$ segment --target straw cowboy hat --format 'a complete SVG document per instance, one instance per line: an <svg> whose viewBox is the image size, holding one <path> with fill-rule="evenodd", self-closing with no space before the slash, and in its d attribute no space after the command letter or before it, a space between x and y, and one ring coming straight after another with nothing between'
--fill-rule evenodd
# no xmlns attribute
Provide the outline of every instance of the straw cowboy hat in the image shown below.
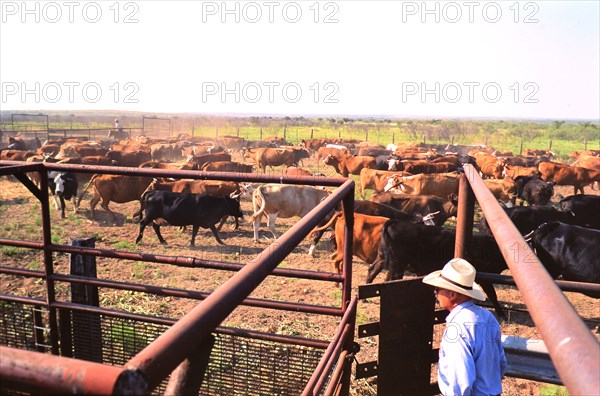
<svg viewBox="0 0 600 396"><path fill-rule="evenodd" d="M459 258L454 258L447 263L442 270L435 271L426 276L422 281L429 285L453 291L470 297L477 300L485 301L485 296L480 285L474 282L476 274L476 270L470 263L463 259Z"/></svg>

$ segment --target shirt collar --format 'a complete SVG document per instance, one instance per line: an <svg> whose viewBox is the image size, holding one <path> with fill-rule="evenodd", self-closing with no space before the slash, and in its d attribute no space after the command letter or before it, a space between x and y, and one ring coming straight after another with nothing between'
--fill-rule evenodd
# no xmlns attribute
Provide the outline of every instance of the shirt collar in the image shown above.
<svg viewBox="0 0 600 396"><path fill-rule="evenodd" d="M460 304L453 309L449 314L446 319L446 323L452 322L452 321L457 314L463 309L468 307L474 305L474 303L471 299Z"/></svg>

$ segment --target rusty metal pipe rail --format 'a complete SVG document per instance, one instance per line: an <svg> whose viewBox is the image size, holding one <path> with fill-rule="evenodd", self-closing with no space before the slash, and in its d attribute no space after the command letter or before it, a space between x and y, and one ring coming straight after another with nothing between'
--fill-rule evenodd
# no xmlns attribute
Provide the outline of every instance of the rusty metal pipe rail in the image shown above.
<svg viewBox="0 0 600 396"><path fill-rule="evenodd" d="M577 282L571 281L555 280L556 285L563 291L593 294L596 298L600 298L600 284L589 283L585 282ZM485 280L490 281L495 284L499 284L516 286L513 276L502 275L487 273L477 273L476 280Z"/></svg>
<svg viewBox="0 0 600 396"><path fill-rule="evenodd" d="M312 184L321 186L340 187L347 179L336 177L306 176L291 176L270 175L254 173L220 172L210 172L191 170L168 170L148 168L123 167L119 166L100 166L51 163L39 163L28 165L28 163L20 161L8 161L4 160L0 162L0 175L10 174L16 171L27 172L36 171L33 166L39 167L40 166L47 170L62 171L68 171L78 173L101 173L105 174L137 176L156 177L168 177L205 180L217 180L241 182L275 183L282 184Z"/></svg>
<svg viewBox="0 0 600 396"><path fill-rule="evenodd" d="M127 290L152 294L162 296L168 296L200 300L204 300L212 293L181 289L131 283L100 279L93 279L85 277L72 275L64 275L54 274L51 278L55 281L60 281L108 288L120 290ZM292 302L252 298L246 298L241 305L272 309L333 316L342 316L343 312L339 307L297 303Z"/></svg>
<svg viewBox="0 0 600 396"><path fill-rule="evenodd" d="M116 390L113 385L119 382L133 385L132 389L138 389L140 378L134 373L128 372L122 368L91 362L28 351L0 346L0 383L7 385L11 388L31 392L38 392L48 394L111 394ZM121 392L127 392L128 387L119 388Z"/></svg>
<svg viewBox="0 0 600 396"><path fill-rule="evenodd" d="M12 295L4 294L0 294L0 301L7 301L16 302L24 304L35 305L39 305L47 308L47 304L45 300L37 298Z"/></svg>
<svg viewBox="0 0 600 396"><path fill-rule="evenodd" d="M123 251L113 251L113 250L53 244L47 247L51 251L63 253L86 255L111 258L158 263L190 268L203 268L233 271L237 271L243 268L246 264L241 264L212 260L208 260L191 257L179 256L158 255L145 253L135 253ZM343 282L343 275L327 272L294 269L276 268L270 275L302 279L326 281L331 282ZM0 245L4 245L37 249L43 249L43 244L39 242L27 241L22 241L0 238Z"/></svg>
<svg viewBox="0 0 600 396"><path fill-rule="evenodd" d="M302 394L303 396L319 394L325 379L325 373L329 371L335 362L339 357L343 345L347 338L353 334L350 333L351 325L351 320L356 312L358 298L355 295L351 300L348 307L329 346L322 357L318 365L306 386Z"/></svg>
<svg viewBox="0 0 600 396"><path fill-rule="evenodd" d="M600 346L528 245L484 183L480 176L471 165L464 165L465 173L493 233L532 318L539 330L561 379L571 395L600 395Z"/></svg>
<svg viewBox="0 0 600 396"><path fill-rule="evenodd" d="M261 255L251 262L218 288L206 299L200 303L152 343L126 363L125 367L141 373L148 382L149 389L153 389L165 378L186 358L190 351L198 347L205 339L264 279L320 221L329 212L350 192L354 190L354 181L346 180L343 185L335 191L308 214L265 250L266 254Z"/></svg>

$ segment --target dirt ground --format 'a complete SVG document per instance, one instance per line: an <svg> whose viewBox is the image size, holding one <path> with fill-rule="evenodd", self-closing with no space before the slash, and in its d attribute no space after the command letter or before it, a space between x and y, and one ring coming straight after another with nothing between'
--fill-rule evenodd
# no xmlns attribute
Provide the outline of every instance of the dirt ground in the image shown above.
<svg viewBox="0 0 600 396"><path fill-rule="evenodd" d="M117 223L113 224L105 211L97 206L97 221L90 220L89 193L77 214L73 213L69 202L67 219L60 219L59 212L52 209L52 231L55 243L68 244L70 238L96 236L98 248L132 251L242 263L249 262L273 241L264 221L261 228L259 244L252 241L252 226L244 223L235 232L229 222L219 234L227 246L219 246L209 230L201 230L196 240L197 247L189 248L191 229L183 233L175 227L163 227L162 233L169 245L162 246L151 228L147 228L140 245L133 244L138 232L138 225L132 222L132 214L140 207L137 202L110 205L117 215ZM98 278L209 292L214 290L234 274L229 271L178 267L158 264L98 258ZM326 340L331 338L336 329L337 318L325 316L239 306L222 325ZM0 237L41 240L40 205L20 183L3 177L0 181ZM270 276L250 297L331 306L340 306L341 289L332 283ZM101 306L128 310L132 312L166 317L179 318L197 304L195 300L171 297L161 298L140 293L101 289ZM294 268L317 271L333 271L330 259L331 243L324 241L317 246L315 259L307 255L310 243L306 239L280 264L279 268ZM0 275L0 293L44 297L44 286L40 280ZM0 253L1 265L39 270L43 268L42 254L32 250L14 250L5 248ZM539 339L538 331L526 313L509 310L507 320L502 323L503 334ZM573 293L564 293L592 330L600 323L600 305L597 300ZM504 384L504 395L538 395L549 385L520 379L506 378ZM358 303L357 325L377 321L379 305L377 298ZM357 339L362 349L355 358L362 363L375 360L377 356L377 338ZM499 300L515 308L526 309L517 289L505 286L498 286ZM376 395L376 385L373 379L352 381L352 395ZM365 281L367 266L354 258L352 290L357 294L357 287ZM69 257L64 254L54 254L55 272L65 274L69 272ZM298 219L277 219L277 231L284 232ZM571 194L571 188L556 187L554 201ZM66 284L57 284L58 299L68 299L68 290ZM241 202L245 214L251 213L251 203ZM585 192L598 194L588 187ZM375 281L383 281L382 275Z"/></svg>

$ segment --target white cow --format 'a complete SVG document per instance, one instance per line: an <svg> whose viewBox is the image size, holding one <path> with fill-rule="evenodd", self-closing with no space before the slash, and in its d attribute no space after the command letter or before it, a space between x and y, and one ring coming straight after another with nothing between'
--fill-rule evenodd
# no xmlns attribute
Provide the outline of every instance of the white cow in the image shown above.
<svg viewBox="0 0 600 396"><path fill-rule="evenodd" d="M276 218L279 216L283 218L299 217L303 217L321 202L325 198L329 195L328 191L317 187L276 184L266 184L256 188L253 193L253 205L254 213L249 222L253 223L254 235L254 241L258 243L260 222L263 215L267 216L267 224L274 238L278 237L275 228Z"/></svg>

